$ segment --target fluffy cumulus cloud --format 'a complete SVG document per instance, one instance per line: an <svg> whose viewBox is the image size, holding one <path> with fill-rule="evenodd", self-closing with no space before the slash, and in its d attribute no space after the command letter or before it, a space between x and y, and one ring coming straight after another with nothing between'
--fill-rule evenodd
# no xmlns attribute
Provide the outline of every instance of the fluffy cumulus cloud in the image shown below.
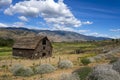
<svg viewBox="0 0 120 80"><path fill-rule="evenodd" d="M0 27L8 27L8 25L3 23L0 23Z"/></svg>
<svg viewBox="0 0 120 80"><path fill-rule="evenodd" d="M28 20L25 16L24 16L17 17L21 20L27 22Z"/></svg>
<svg viewBox="0 0 120 80"><path fill-rule="evenodd" d="M57 28L62 28L59 26L70 27L79 27L81 25L81 21L75 18L71 11L70 10L67 6L68 5L64 4L63 0L58 0L60 1L56 2L53 0L30 0L28 1L24 1L17 3L14 5L10 5L10 7L5 10L4 13L8 15L20 14L22 16L37 17L41 17L48 23L53 24L54 27L55 25L55 29L57 25Z"/></svg>
<svg viewBox="0 0 120 80"><path fill-rule="evenodd" d="M2 8L11 4L12 2L12 0L0 0L0 8Z"/></svg>

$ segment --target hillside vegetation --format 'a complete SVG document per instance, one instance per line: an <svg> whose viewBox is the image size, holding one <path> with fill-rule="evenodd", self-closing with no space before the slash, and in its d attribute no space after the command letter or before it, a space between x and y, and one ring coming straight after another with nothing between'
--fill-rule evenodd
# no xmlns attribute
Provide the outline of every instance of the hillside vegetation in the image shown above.
<svg viewBox="0 0 120 80"><path fill-rule="evenodd" d="M0 38L0 46L3 47L1 46L5 47L4 46L12 47L13 43L14 45L14 40L13 39L5 38Z"/></svg>

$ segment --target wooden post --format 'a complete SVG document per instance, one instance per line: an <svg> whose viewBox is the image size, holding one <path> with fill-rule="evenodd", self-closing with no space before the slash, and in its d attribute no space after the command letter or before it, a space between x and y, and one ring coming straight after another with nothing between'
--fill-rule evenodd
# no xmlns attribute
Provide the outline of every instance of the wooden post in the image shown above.
<svg viewBox="0 0 120 80"><path fill-rule="evenodd" d="M49 58L49 64L51 61L50 56Z"/></svg>
<svg viewBox="0 0 120 80"><path fill-rule="evenodd" d="M80 62L81 58L82 57L78 57L77 59L79 66L80 64L81 60Z"/></svg>
<svg viewBox="0 0 120 80"><path fill-rule="evenodd" d="M12 58L11 56L10 62L10 66L12 66L12 61L13 63Z"/></svg>
<svg viewBox="0 0 120 80"><path fill-rule="evenodd" d="M0 61L0 68L1 66L1 59Z"/></svg>
<svg viewBox="0 0 120 80"><path fill-rule="evenodd" d="M19 60L19 65L21 62L21 60Z"/></svg>
<svg viewBox="0 0 120 80"><path fill-rule="evenodd" d="M68 61L69 60L69 56L67 56Z"/></svg>
<svg viewBox="0 0 120 80"><path fill-rule="evenodd" d="M33 59L33 66L35 66L35 61Z"/></svg>
<svg viewBox="0 0 120 80"><path fill-rule="evenodd" d="M5 75L7 72L7 59L5 59Z"/></svg>
<svg viewBox="0 0 120 80"><path fill-rule="evenodd" d="M58 64L61 60L61 57L59 55L59 59Z"/></svg>
<svg viewBox="0 0 120 80"><path fill-rule="evenodd" d="M41 56L39 59L39 64L40 66L42 61L41 60Z"/></svg>
<svg viewBox="0 0 120 80"><path fill-rule="evenodd" d="M47 57L45 57L45 61L47 64Z"/></svg>

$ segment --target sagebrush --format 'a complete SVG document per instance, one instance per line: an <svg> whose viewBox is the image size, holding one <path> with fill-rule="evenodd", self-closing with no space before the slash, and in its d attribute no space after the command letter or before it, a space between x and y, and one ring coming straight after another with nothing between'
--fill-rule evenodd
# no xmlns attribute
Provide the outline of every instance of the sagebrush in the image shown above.
<svg viewBox="0 0 120 80"><path fill-rule="evenodd" d="M12 66L10 71L14 74L12 75L19 76L30 76L34 74L33 70L29 67L24 67L24 66L20 64L16 64Z"/></svg>
<svg viewBox="0 0 120 80"><path fill-rule="evenodd" d="M67 69L73 67L73 63L71 61L67 60L63 60L58 63L58 68L65 69Z"/></svg>
<svg viewBox="0 0 120 80"><path fill-rule="evenodd" d="M79 76L76 74L63 74L61 75L59 80L80 80Z"/></svg>
<svg viewBox="0 0 120 80"><path fill-rule="evenodd" d="M42 64L40 65L35 67L35 73L40 74L50 73L56 70L56 68L50 64Z"/></svg>
<svg viewBox="0 0 120 80"><path fill-rule="evenodd" d="M88 80L120 80L120 76L119 73L114 70L113 70L111 65L101 65L94 67L92 71L89 75L87 79Z"/></svg>

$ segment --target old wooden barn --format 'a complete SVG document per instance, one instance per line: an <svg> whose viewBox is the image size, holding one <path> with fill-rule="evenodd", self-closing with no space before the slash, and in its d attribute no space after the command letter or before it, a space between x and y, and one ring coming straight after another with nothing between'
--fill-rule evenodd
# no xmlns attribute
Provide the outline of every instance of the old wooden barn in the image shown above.
<svg viewBox="0 0 120 80"><path fill-rule="evenodd" d="M45 57L49 57L52 56L52 47L51 43L46 36L36 36L34 37L25 37L17 39L14 45L13 46L13 56L23 57L33 59L37 59L41 57L41 58Z"/></svg>

